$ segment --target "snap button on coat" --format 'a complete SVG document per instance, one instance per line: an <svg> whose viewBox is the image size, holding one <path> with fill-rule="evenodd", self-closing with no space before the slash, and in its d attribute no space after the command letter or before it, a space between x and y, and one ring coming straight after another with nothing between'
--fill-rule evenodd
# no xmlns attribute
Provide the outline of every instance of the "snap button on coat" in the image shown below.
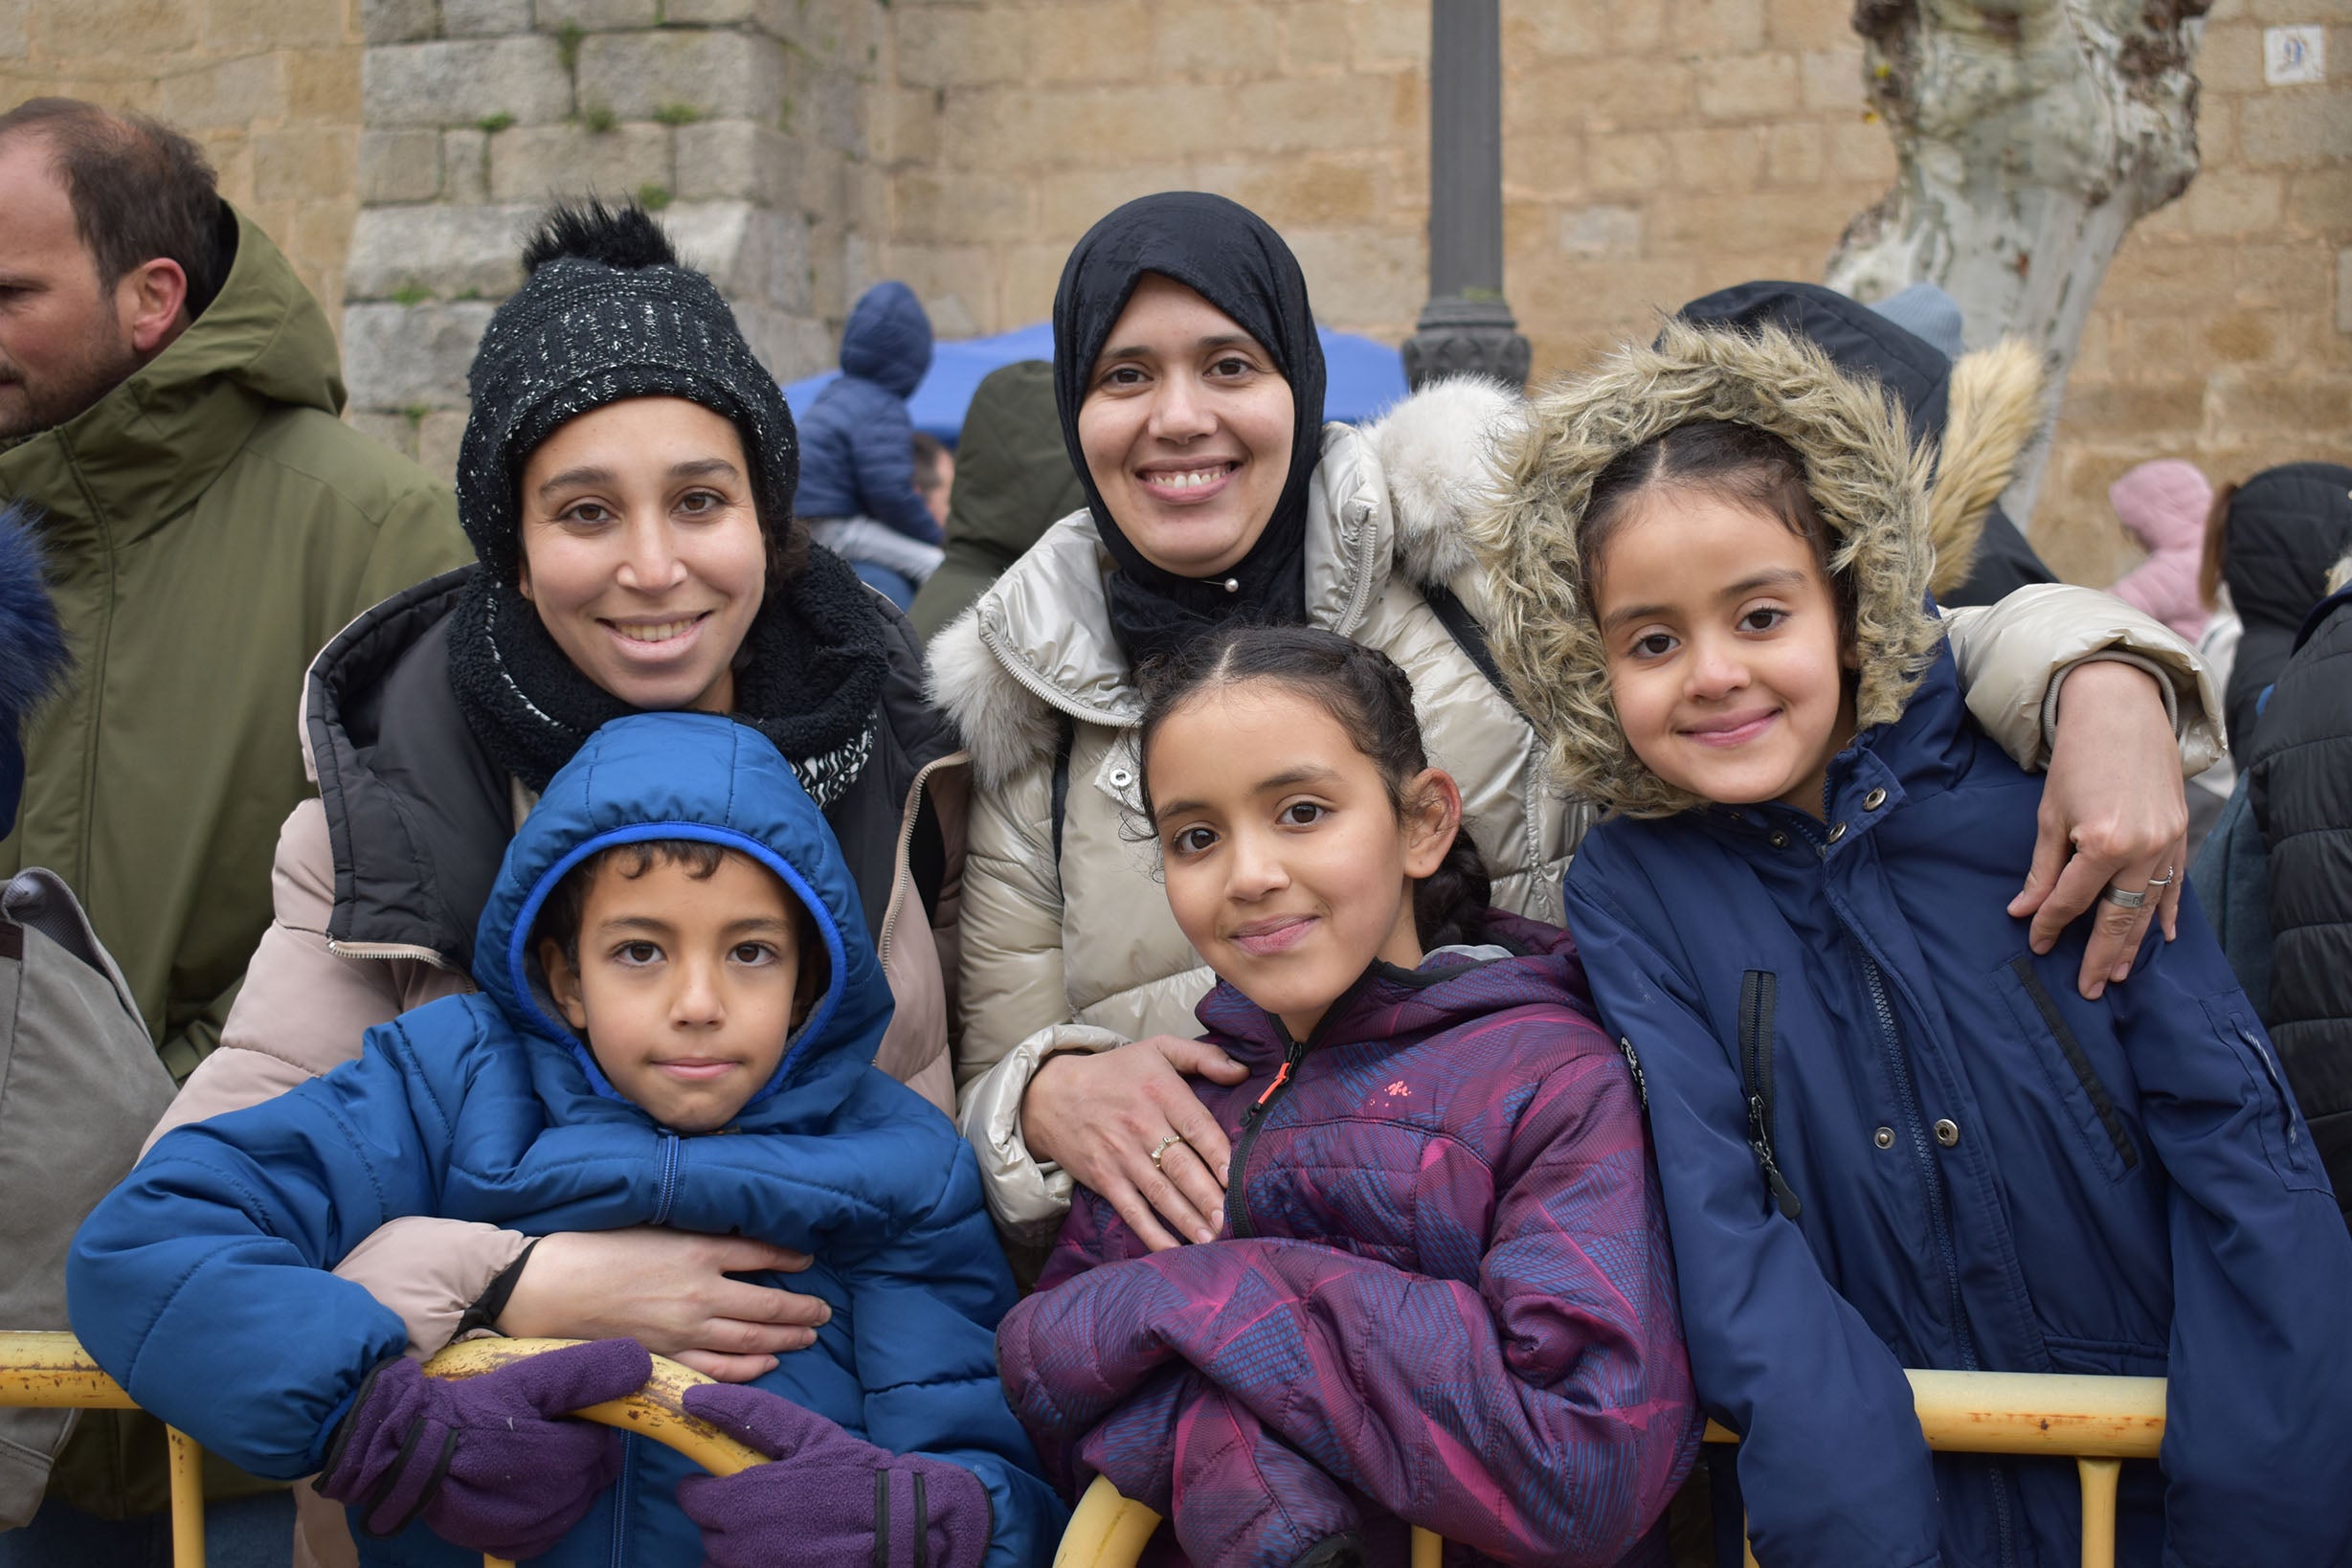
<svg viewBox="0 0 2352 1568"><path fill-rule="evenodd" d="M1873 1138L1874 1146L1881 1150L1891 1149L1894 1140L1893 1129L1887 1126L1881 1126L1874 1131Z"/></svg>
<svg viewBox="0 0 2352 1568"><path fill-rule="evenodd" d="M1884 804L1887 797L1887 791L1882 787L1877 787L1870 790L1864 798L1863 804L1865 811L1874 811Z"/></svg>
<svg viewBox="0 0 2352 1568"><path fill-rule="evenodd" d="M1933 1127L1933 1131L1938 1143L1946 1148L1955 1147L1960 1140L1960 1131L1956 1123L1949 1118L1936 1120Z"/></svg>

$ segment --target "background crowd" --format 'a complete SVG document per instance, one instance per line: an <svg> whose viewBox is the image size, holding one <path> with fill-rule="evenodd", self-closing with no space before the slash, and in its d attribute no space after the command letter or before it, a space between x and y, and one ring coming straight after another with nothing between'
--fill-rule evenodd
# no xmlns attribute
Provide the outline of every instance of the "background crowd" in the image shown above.
<svg viewBox="0 0 2352 1568"><path fill-rule="evenodd" d="M859 1050L960 1126L1005 1253L1032 1269L1083 1193L1147 1250L1219 1235L1236 1131L1211 1109L1250 1068L1197 1033L1194 1010L1217 980L1140 851L1142 672L1232 622L1315 626L1386 657L1409 679L1426 752L1459 783L1459 821L1497 910L1560 925L1563 878L1595 811L1547 783L1546 748L1487 646L1496 595L1466 532L1497 441L1526 416L1517 395L1485 383L1441 383L1362 428L1325 424L1315 326L1297 264L1270 227L1221 197L1160 196L1108 215L1072 254L1055 307L1056 359L1010 366L982 383L952 453L912 429L905 404L930 357L931 325L904 284L880 284L851 313L838 379L796 425L718 294L638 212L556 213L524 255L527 280L484 335L455 495L347 424L333 333L267 236L218 196L200 152L166 126L65 100L34 100L0 123L0 871L23 995L46 961L62 1026L16 1028L20 1065L112 1040L102 1096L64 1070L16 1071L0 1093L0 1191L37 1193L0 1307L11 1327L64 1326L63 1255L76 1222L165 1132L270 1101L358 1058L370 1028L477 986L495 912L510 841L601 726L673 709L727 713L773 745L822 823L888 1019ZM2170 933L2191 857L2206 909L2271 1037L2337 1191L2352 1191L2352 468L2319 460L2213 480L2169 459L2126 473L2111 502L2151 554L2107 595L2055 584L1997 503L2044 391L2030 363L1960 351L1957 317L1928 289L1870 308L1813 285L1754 282L1690 302L1691 324L1785 330L1876 383L1942 463L1928 504L1939 600L1969 710L2004 750L2048 776L2033 854L2012 869L2037 952L2087 916L2080 994L2127 984L2153 924ZM727 1382L756 1382L824 1340L832 1312L804 1246L682 1225L565 1223L402 1211L319 1262L388 1312L387 1343L427 1353L470 1333L635 1339ZM0 1413L1 1564L133 1560L161 1552L161 1432L151 1420ZM343 1512L298 1487L299 1531L277 1489L218 1463L208 1475L222 1562L350 1561ZM1142 393L1104 362L1176 363L1209 343L1233 402ZM2144 906L2097 900L2109 885L2153 889ZM626 505L581 501L592 478Z"/></svg>

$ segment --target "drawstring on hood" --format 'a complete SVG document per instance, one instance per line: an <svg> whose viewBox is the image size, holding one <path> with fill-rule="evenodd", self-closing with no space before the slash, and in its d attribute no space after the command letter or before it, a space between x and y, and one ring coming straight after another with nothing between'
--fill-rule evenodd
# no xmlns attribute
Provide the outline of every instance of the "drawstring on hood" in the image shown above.
<svg viewBox="0 0 2352 1568"><path fill-rule="evenodd" d="M869 1064L892 1012L892 999L871 943L853 879L828 828L784 758L754 728L716 715L666 713L624 717L600 728L557 773L510 843L476 936L475 976L483 993L523 1028L572 1052L598 1094L619 1100L588 1047L549 1007L530 935L540 910L565 874L593 855L616 846L653 840L702 840L743 854L775 874L808 911L828 963L826 990L793 1036L773 1076L745 1107L747 1113L784 1088L832 1083L841 1091Z"/></svg>
<svg viewBox="0 0 2352 1568"><path fill-rule="evenodd" d="M1527 428L1503 439L1499 492L1467 526L1492 585L1491 648L1524 712L1546 740L1554 783L1606 809L1633 817L1668 817L1706 803L1658 778L1627 745L1611 698L1603 645L1591 604L1577 535L1596 477L1618 456L1686 422L1715 420L1751 426L1782 437L1804 459L1806 488L1835 542L1828 569L1851 590L1859 669L1855 717L1862 729L1898 718L1944 636L1926 595L1935 561L1926 523L1933 451L1913 449L1902 416L1873 384L1842 375L1820 348L1777 327L1706 329L1677 319L1668 323L1654 347L1623 347L1590 376L1561 384L1533 399Z"/></svg>

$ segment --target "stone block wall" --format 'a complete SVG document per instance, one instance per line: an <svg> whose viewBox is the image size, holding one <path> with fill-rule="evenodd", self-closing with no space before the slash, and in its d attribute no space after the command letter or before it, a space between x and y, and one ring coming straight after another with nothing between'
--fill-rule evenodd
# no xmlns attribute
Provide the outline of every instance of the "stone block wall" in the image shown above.
<svg viewBox="0 0 2352 1568"><path fill-rule="evenodd" d="M947 332L999 329L1045 316L1063 258L1088 224L1126 197L1176 185L1223 191L1260 211L1293 242L1326 322L1396 341L1408 332L1425 293L1427 0L1213 0L1158 6L1119 0L901 0L888 13L890 73L879 88L877 156L887 175L889 224L883 267L921 289ZM1756 277L1817 280L1846 223L1888 189L1895 168L1888 131L1866 113L1849 0L1504 0L1507 296L1534 347L1536 378L1575 370L1690 297ZM2104 584L2138 558L2105 506L2105 485L2143 457L2189 456L2219 479L2352 447L2352 0L2218 0L2201 56L2204 171L2184 200L2133 230L2117 258L2072 376L2033 535L2054 568L2072 579ZM2329 23L2330 84L2266 87L2259 54L2265 25Z"/></svg>
<svg viewBox="0 0 2352 1568"><path fill-rule="evenodd" d="M357 419L447 472L461 421L463 364L492 303L515 283L519 228L554 192L658 193L694 258L715 268L770 367L785 378L823 367L850 299L876 277L903 276L924 296L944 337L1002 329L1044 317L1067 248L1093 220L1129 196L1176 186L1222 190L1261 212L1292 240L1327 323L1400 341L1425 295L1427 0L0 0L0 101L59 90L152 110L191 128L325 301L344 301ZM1894 164L1885 128L1866 117L1847 0L1504 0L1507 291L1543 375L1573 370L1685 299L1751 277L1816 278L1847 221L1887 189ZM2136 557L2105 508L2105 485L2146 456L2187 455L2220 479L2352 444L2352 0L2217 0L2201 52L2203 172L2184 199L2132 231L2102 290L2068 390L2034 535L2053 566L2075 580L2105 582ZM2306 87L2264 84L2260 33L2282 22L2325 24L2334 79Z"/></svg>
<svg viewBox="0 0 2352 1568"><path fill-rule="evenodd" d="M876 0L361 0L365 33L356 216L344 292L346 356L355 420L442 473L452 472L465 416L464 370L495 303L520 283L519 241L550 199L588 193L641 200L660 211L687 260L711 272L761 358L781 380L806 374L829 362L853 238L862 228L855 168L864 160L864 105L874 62Z"/></svg>
<svg viewBox="0 0 2352 1568"><path fill-rule="evenodd" d="M344 262L357 205L362 37L356 0L0 0L0 108L35 96L62 94L155 115L196 137L218 168L223 192L256 217L291 259L307 287L330 305L342 297Z"/></svg>
<svg viewBox="0 0 2352 1568"><path fill-rule="evenodd" d="M1332 323L1400 341L1425 296L1427 5L1424 0L899 0L888 14L891 69L878 109L877 159L887 172L889 236L885 269L920 290L943 333L994 330L1043 318L1068 248L1095 219L1131 196L1176 187L1221 191L1264 213L1293 243L1320 314Z"/></svg>

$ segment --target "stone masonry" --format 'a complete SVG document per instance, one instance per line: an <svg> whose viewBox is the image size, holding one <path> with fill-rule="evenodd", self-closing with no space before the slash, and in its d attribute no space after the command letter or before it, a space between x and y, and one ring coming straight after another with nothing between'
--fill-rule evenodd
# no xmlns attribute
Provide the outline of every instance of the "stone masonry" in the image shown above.
<svg viewBox="0 0 2352 1568"><path fill-rule="evenodd" d="M356 9L339 0L0 0L0 109L35 95L61 94L156 115L196 137L218 169L224 193L255 217L287 255L306 285L331 306L342 298L344 263L358 205L357 174L362 42Z"/></svg>
<svg viewBox="0 0 2352 1568"><path fill-rule="evenodd" d="M466 412L465 367L495 303L520 283L519 240L550 199L584 194L638 199L660 212L688 261L712 273L763 362L783 380L823 368L833 352L827 322L841 319L842 270L854 249L876 5L867 0L361 0L366 38L357 177L360 201L345 280L344 341L354 419L443 474L452 471Z"/></svg>
<svg viewBox="0 0 2352 1568"><path fill-rule="evenodd" d="M462 415L462 369L492 302L516 282L514 235L549 194L588 190L661 198L689 253L714 268L771 368L787 379L825 365L849 299L876 277L907 278L949 337L1042 319L1064 257L1086 226L1127 196L1179 186L1223 190L1265 213L1295 245L1327 323L1400 341L1424 299L1427 0L0 0L0 101L60 89L153 110L194 129L325 299L341 298L357 419L446 473ZM1504 0L1507 292L1544 376L1577 369L1684 299L1752 277L1817 278L1844 224L1886 189L1894 168L1886 130L1866 116L1849 0ZM2144 457L2184 455L2224 480L2291 458L2343 455L2352 437L2352 0L2218 0L2200 53L2202 172L2184 198L2132 231L2104 283L2069 384L2033 536L2063 575L2103 583L2135 558L2104 504L2107 483ZM2291 22L2326 27L2331 80L2298 87L2264 83L2262 28Z"/></svg>

